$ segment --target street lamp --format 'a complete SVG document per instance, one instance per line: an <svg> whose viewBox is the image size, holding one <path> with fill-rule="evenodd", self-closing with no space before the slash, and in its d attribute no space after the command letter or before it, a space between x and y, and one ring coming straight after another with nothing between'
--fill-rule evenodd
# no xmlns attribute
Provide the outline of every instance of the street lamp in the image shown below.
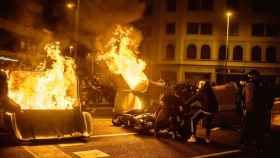
<svg viewBox="0 0 280 158"><path fill-rule="evenodd" d="M75 29L74 33L75 45L76 48L73 50L75 50L74 53L74 58L77 63L78 63L77 60L78 49L79 33L79 24L80 8L80 0L76 0L76 5L74 2L70 2L66 3L66 8L70 10L75 10L75 15L74 19L75 23ZM79 78L76 70L77 79L76 86L77 90L77 94L78 102L80 102L80 87ZM70 48L70 52L72 53L72 49L75 48L72 46L68 47ZM78 106L80 107L80 111L81 109L82 111L81 106Z"/></svg>
<svg viewBox="0 0 280 158"><path fill-rule="evenodd" d="M74 46L70 45L69 48L69 52L70 52L69 56L71 56L73 53Z"/></svg>
<svg viewBox="0 0 280 158"><path fill-rule="evenodd" d="M230 17L232 16L232 12L228 11L226 12L227 20L226 35L226 46L225 59L226 57L225 68L227 65L228 56L229 42L229 36L230 22Z"/></svg>
<svg viewBox="0 0 280 158"><path fill-rule="evenodd" d="M70 10L74 9L75 5L73 2L70 2L66 4L66 8L70 9Z"/></svg>
<svg viewBox="0 0 280 158"><path fill-rule="evenodd" d="M66 8L70 10L75 10L75 15L74 19L75 23L75 29L74 33L75 47L74 58L77 59L78 49L79 33L79 24L80 8L80 0L76 0L76 3L72 2L70 2L66 3Z"/></svg>

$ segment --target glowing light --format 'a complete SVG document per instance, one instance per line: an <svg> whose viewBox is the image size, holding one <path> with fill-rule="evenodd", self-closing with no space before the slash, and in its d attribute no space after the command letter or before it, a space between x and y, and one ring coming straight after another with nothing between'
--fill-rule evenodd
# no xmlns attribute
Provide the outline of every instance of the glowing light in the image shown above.
<svg viewBox="0 0 280 158"><path fill-rule="evenodd" d="M226 11L226 16L228 17L232 16L232 12L228 11L227 13Z"/></svg>
<svg viewBox="0 0 280 158"><path fill-rule="evenodd" d="M66 4L66 6L68 9L72 9L75 8L75 4L72 2L70 2Z"/></svg>

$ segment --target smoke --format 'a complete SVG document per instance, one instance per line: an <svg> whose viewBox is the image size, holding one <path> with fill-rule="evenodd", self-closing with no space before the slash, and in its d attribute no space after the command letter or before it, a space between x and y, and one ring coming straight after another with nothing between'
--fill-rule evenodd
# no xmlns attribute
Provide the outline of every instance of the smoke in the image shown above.
<svg viewBox="0 0 280 158"><path fill-rule="evenodd" d="M80 41L84 44L89 48L93 50L96 49L94 43L99 36L105 34L115 28L116 25L126 25L141 18L145 8L145 4L138 0L81 0L80 17L80 26L81 36Z"/></svg>
<svg viewBox="0 0 280 158"><path fill-rule="evenodd" d="M46 27L44 27L42 16L43 8L41 4L38 0L9 0L12 2L3 2L2 5L6 4L8 8L6 8L10 15L4 16L5 17L0 17L0 28L8 31L15 34L16 35L21 38L25 38L29 40L34 42L34 44L39 45L41 48L41 43L45 43L47 41L51 41L52 37L52 34L50 30L46 29Z"/></svg>
<svg viewBox="0 0 280 158"><path fill-rule="evenodd" d="M127 24L132 22L142 17L142 13L143 13L145 7L144 3L138 0L86 0L85 1L81 1L81 24L82 29L93 31L99 33L103 32L117 24Z"/></svg>
<svg viewBox="0 0 280 158"><path fill-rule="evenodd" d="M16 5L14 10L16 19L10 20L4 19L0 17L0 28L3 28L9 31L28 38L34 39L38 43L45 43L55 39L60 41L66 45L74 40L74 23L76 10L67 10L66 6L66 0L61 1L51 0L11 0ZM141 18L145 8L144 2L140 0L80 0L79 19L79 40L80 44L85 45L89 50L94 50L94 44L97 36L99 36L115 27L117 24L122 25L128 24ZM78 0L73 0L74 2Z"/></svg>
<svg viewBox="0 0 280 158"><path fill-rule="evenodd" d="M34 27L40 25L41 22L42 24L42 18L41 20L43 8L39 2L35 0L22 0L16 4L18 5L17 9L17 21L18 23L28 27Z"/></svg>

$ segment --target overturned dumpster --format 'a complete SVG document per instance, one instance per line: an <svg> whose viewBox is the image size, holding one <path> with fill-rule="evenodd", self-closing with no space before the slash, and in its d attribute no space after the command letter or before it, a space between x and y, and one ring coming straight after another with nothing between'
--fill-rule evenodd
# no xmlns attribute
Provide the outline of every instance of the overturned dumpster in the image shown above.
<svg viewBox="0 0 280 158"><path fill-rule="evenodd" d="M142 39L141 34L137 30L130 26L124 26L118 25L112 29L114 30L109 31L101 36L99 40L97 40L97 44L99 52L97 55L97 61L102 62L105 70L109 70L109 74L110 73L114 74L112 78L117 90L117 93L114 101L114 105L112 123L115 125L121 125L134 126L136 122L148 118L148 120L153 117L151 113L150 114L148 108L153 108L152 102L148 93L150 86L150 81L146 74L145 70L146 66L146 62L140 58L140 52L138 49ZM110 40L103 40L108 39Z"/></svg>
<svg viewBox="0 0 280 158"><path fill-rule="evenodd" d="M92 132L92 118L90 114L86 112L82 112L80 102L79 103L78 84L75 69L74 61L70 58L63 57L60 52L59 43L54 43L46 46L47 55L46 62L37 67L35 70L23 70L9 71L7 72L8 80L8 95L7 100L11 100L13 104L18 104L21 110L17 112L5 112L4 119L5 124L8 128L15 136L19 140L25 141L43 139L54 139L78 137L88 137Z"/></svg>

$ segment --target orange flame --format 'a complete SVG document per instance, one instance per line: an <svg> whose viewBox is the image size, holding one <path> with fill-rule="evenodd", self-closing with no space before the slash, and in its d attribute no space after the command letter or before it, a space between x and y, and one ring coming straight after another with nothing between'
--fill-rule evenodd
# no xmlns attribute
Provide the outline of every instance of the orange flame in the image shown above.
<svg viewBox="0 0 280 158"><path fill-rule="evenodd" d="M138 48L138 43L133 40L133 34L135 30L131 27L123 27L118 25L113 33L113 37L106 43L105 48L103 53L97 57L97 61L98 60L104 61L111 72L115 74L120 74L124 79L128 85L131 90L142 92L146 91L148 86L148 79L144 72L143 72L147 64L142 60L137 58ZM141 106L141 101L137 96L135 104L139 109Z"/></svg>
<svg viewBox="0 0 280 158"><path fill-rule="evenodd" d="M69 58L64 58L61 54L60 48L60 44L61 43L57 42L44 46L48 57L52 62L48 69L46 62L37 67L38 71L15 71L10 73L8 82L9 90L9 97L12 99L22 107L22 109L72 109L77 100L76 87L77 80L75 72L75 65L73 59Z"/></svg>

